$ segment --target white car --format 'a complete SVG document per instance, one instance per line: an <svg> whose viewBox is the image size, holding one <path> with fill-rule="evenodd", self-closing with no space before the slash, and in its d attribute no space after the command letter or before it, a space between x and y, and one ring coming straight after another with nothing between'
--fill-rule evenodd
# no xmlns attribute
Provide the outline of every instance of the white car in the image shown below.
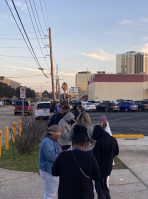
<svg viewBox="0 0 148 199"><path fill-rule="evenodd" d="M88 102L82 102L83 107L85 110L86 111L95 111L96 109L96 105L92 103Z"/></svg>
<svg viewBox="0 0 148 199"><path fill-rule="evenodd" d="M3 102L1 100L0 103L0 107L3 106Z"/></svg>
<svg viewBox="0 0 148 199"><path fill-rule="evenodd" d="M52 102L48 101L41 101L43 102L38 102L36 107L34 111L35 120L36 119L44 119L42 118L48 119L48 118L50 114L50 103Z"/></svg>

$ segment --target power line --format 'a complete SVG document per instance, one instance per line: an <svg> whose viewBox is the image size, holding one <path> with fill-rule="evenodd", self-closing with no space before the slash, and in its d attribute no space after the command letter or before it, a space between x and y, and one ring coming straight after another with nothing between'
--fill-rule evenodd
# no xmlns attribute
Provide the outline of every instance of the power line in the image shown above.
<svg viewBox="0 0 148 199"><path fill-rule="evenodd" d="M46 14L48 25L49 28L49 20L47 12L47 9L46 0L44 0L45 8Z"/></svg>
<svg viewBox="0 0 148 199"><path fill-rule="evenodd" d="M37 58L31 43L29 39L23 24L18 12L14 2L15 1L11 0L13 4L15 10L18 17L23 29L27 39L29 43L33 53L35 57L38 64L40 70L41 70L45 77L47 77L42 68L38 60L38 58Z"/></svg>
<svg viewBox="0 0 148 199"><path fill-rule="evenodd" d="M32 58L34 57L24 56L15 56L11 55L13 56L5 55L0 55L0 57L10 57L15 58L13 57L24 58ZM37 57L36 55L36 58L44 58L45 59L47 57Z"/></svg>
<svg viewBox="0 0 148 199"><path fill-rule="evenodd" d="M28 5L27 0L25 0L26 4L29 14L33 28L37 39L38 43L39 46L43 57L44 57L44 55L39 41L35 28L32 18ZM46 64L48 68L50 66L48 65L46 60L44 58L44 60Z"/></svg>
<svg viewBox="0 0 148 199"><path fill-rule="evenodd" d="M19 49L29 49L26 47L9 47L11 46L7 47L6 46L4 47L0 47L2 49L16 49L14 48ZM34 49L41 49L38 47L34 47ZM44 48L46 47L42 47L40 48Z"/></svg>
<svg viewBox="0 0 148 199"><path fill-rule="evenodd" d="M45 25L45 26L48 30L48 27L46 23L45 17L43 12L42 3L41 5L41 0L39 0L40 4L41 10L43 17Z"/></svg>
<svg viewBox="0 0 148 199"><path fill-rule="evenodd" d="M6 3L10 11L17 26L25 42L27 46L35 61L38 66L38 63L33 54L24 36L21 29L20 28L18 24L12 11L7 1L8 0L5 0ZM13 3L14 3L14 2L13 1ZM42 72L43 72L43 71L42 70Z"/></svg>
<svg viewBox="0 0 148 199"><path fill-rule="evenodd" d="M8 77L5 78L21 78L24 77L22 78L26 77L39 76L43 76L41 75L27 75L29 76L25 75L27 76L16 76L12 77L14 76ZM48 76L50 75L49 73Z"/></svg>
<svg viewBox="0 0 148 199"><path fill-rule="evenodd" d="M21 38L12 38L7 37L3 38L0 38L0 40L24 40ZM36 38L29 38L32 40L36 40ZM39 38L37 39L42 39L42 40L47 38Z"/></svg>
<svg viewBox="0 0 148 199"><path fill-rule="evenodd" d="M32 5L31 1L29 0L30 6L34 17L37 28L39 32L41 39L42 37L42 36L37 22L34 11ZM45 45L43 39L42 41L43 45ZM46 48L47 54L48 52ZM34 1L32 2L34 3ZM34 5L35 5L36 4L34 4ZM41 30L42 30L42 29L41 28Z"/></svg>

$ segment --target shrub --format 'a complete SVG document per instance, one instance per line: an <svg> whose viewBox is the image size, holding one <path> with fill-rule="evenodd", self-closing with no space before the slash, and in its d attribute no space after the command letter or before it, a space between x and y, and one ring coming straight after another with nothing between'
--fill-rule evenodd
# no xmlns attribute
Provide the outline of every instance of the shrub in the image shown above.
<svg viewBox="0 0 148 199"><path fill-rule="evenodd" d="M36 144L39 144L40 141L47 128L42 125L44 124L40 122L35 120L33 117L25 117L24 122L22 124L22 130L21 137L17 134L15 137L16 140L15 143L17 149L19 154L23 154L27 153L31 154Z"/></svg>

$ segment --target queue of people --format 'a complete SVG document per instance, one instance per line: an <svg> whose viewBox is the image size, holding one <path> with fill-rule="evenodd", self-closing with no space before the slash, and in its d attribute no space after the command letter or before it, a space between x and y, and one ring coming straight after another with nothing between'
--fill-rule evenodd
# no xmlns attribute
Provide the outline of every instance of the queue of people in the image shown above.
<svg viewBox="0 0 148 199"><path fill-rule="evenodd" d="M94 199L94 185L97 193L98 199L111 199L109 188L109 177L112 170L112 166L114 162L114 157L119 154L119 149L117 141L112 135L106 116L102 116L98 118L98 123L94 128L91 122L90 118L87 112L80 110L77 118L66 104L60 110L53 114L48 124L48 129L43 138L40 145L39 160L39 164L40 174L43 179L44 183L44 199L54 199L58 189L58 199Z"/></svg>

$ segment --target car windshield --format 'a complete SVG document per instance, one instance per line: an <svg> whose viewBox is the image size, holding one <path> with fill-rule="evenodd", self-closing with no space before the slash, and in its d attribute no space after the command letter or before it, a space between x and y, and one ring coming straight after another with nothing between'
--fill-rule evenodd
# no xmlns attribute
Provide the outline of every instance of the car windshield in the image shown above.
<svg viewBox="0 0 148 199"><path fill-rule="evenodd" d="M22 101L17 101L16 104L16 106L22 106ZM24 106L29 106L29 105L28 101L24 101Z"/></svg>
<svg viewBox="0 0 148 199"><path fill-rule="evenodd" d="M39 109L46 108L50 108L50 103L41 103L37 105L37 108L41 108Z"/></svg>

